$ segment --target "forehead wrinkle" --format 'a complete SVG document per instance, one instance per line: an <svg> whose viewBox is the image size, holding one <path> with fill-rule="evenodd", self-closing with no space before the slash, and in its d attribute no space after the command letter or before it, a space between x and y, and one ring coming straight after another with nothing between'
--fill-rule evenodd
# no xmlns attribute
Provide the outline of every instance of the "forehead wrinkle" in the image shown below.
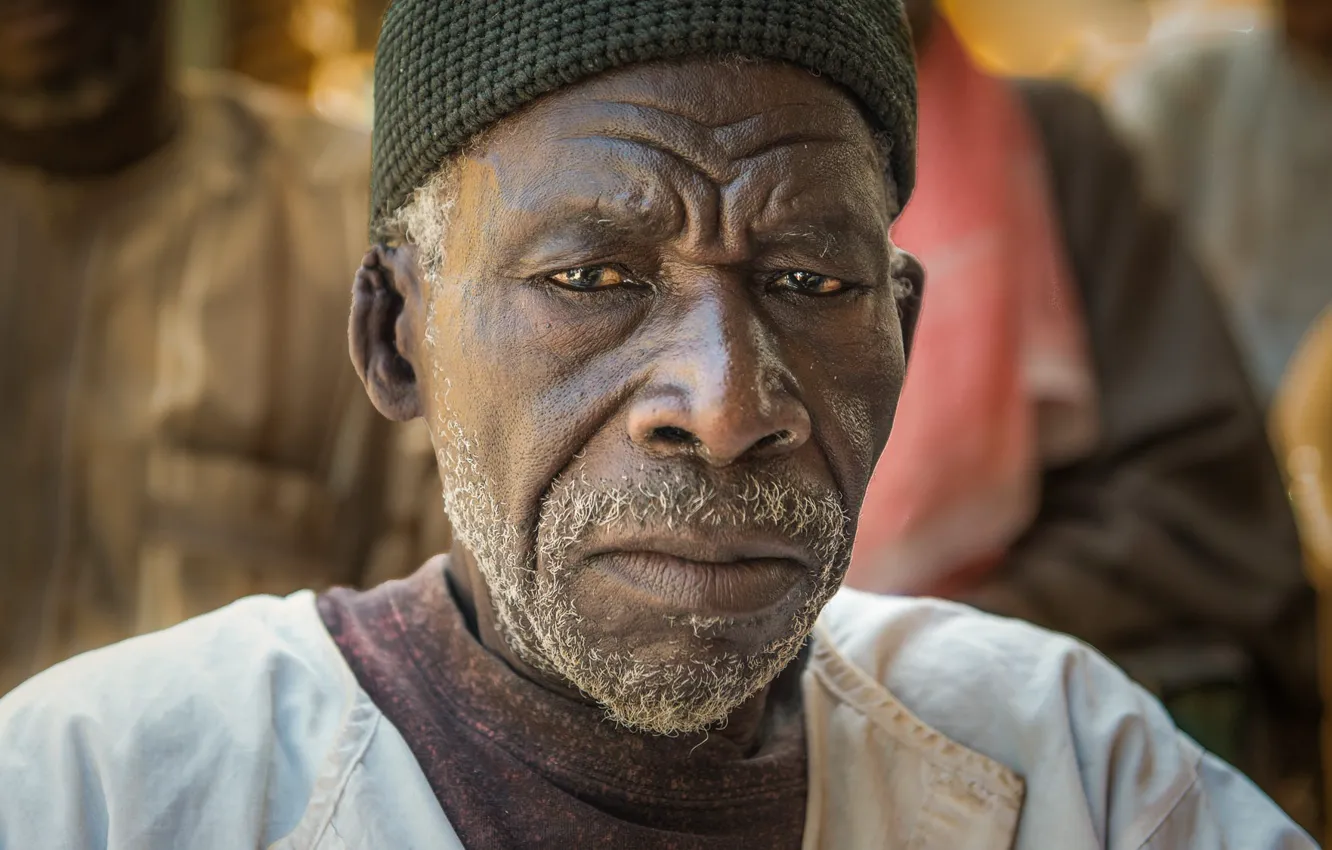
<svg viewBox="0 0 1332 850"><path fill-rule="evenodd" d="M627 101L597 99L591 103L597 108L591 115L563 110L560 117L577 116L575 120L564 127L557 140L593 140L604 138L637 143L671 157L714 183L720 182L724 152L708 126L689 116L661 108Z"/></svg>
<svg viewBox="0 0 1332 850"><path fill-rule="evenodd" d="M779 96L771 103L724 103L725 97L696 99L687 93L663 106L656 99L614 91L591 97L586 91L567 100L551 100L528 115L544 127L536 133L546 144L580 151L577 162L590 153L589 162L636 183L650 185L679 199L682 216L671 229L698 255L732 258L756 246L751 226L727 227L728 220L738 213L752 225L770 216L780 186L786 184L784 157L855 161L860 147L867 158L874 155L872 135L861 113L849 98L808 97L801 89L795 98ZM622 205L621 190L596 199L591 210L580 211L583 224L607 225L602 219L641 218L633 203ZM553 151L547 167L569 156Z"/></svg>
<svg viewBox="0 0 1332 850"><path fill-rule="evenodd" d="M680 201L684 219L680 222L680 230L685 234L684 241L699 250L705 245L715 242L721 227L721 213L723 190L731 178L727 175L711 173L703 164L692 160L684 153L649 135L608 130L591 136L562 136L561 141L576 142L606 142L639 146L662 156L681 167L685 174L697 181L697 185L687 188L674 179L667 178L667 185ZM637 181L644 181L642 175L632 178Z"/></svg>
<svg viewBox="0 0 1332 850"><path fill-rule="evenodd" d="M649 135L631 132L614 132L609 131L588 135L560 136L558 141L583 142L612 141L636 145L655 152L674 160L688 171L717 187L721 186L726 182L725 175L716 173L716 169L709 169L706 164L684 152L675 149L660 140Z"/></svg>
<svg viewBox="0 0 1332 850"><path fill-rule="evenodd" d="M620 99L596 99L595 103L602 108L596 116L557 136L556 141L588 141L603 138L636 143L672 158L719 188L735 180L736 166L785 147L812 144L855 144L860 141L857 124L864 120L848 106L849 114L840 109L829 127L830 109L819 109L820 104L803 101L776 103L731 121L713 124L663 106ZM571 113L560 109L565 117Z"/></svg>
<svg viewBox="0 0 1332 850"><path fill-rule="evenodd" d="M778 104L735 122L719 127L714 131L717 142L734 162L743 162L786 147L813 144L843 145L853 147L871 143L871 137L863 117L849 105L844 109L827 104L801 102Z"/></svg>
<svg viewBox="0 0 1332 850"><path fill-rule="evenodd" d="M637 145L669 158L695 176L705 181L715 190L724 191L746 175L736 170L739 165L777 153L784 148L816 144L858 146L855 141L837 136L814 134L799 130L777 138L757 143L755 147L734 154L718 149L716 160L710 163L703 161L703 157L693 157L648 134L618 130L588 135L562 136L557 140L569 142L586 142L609 141Z"/></svg>

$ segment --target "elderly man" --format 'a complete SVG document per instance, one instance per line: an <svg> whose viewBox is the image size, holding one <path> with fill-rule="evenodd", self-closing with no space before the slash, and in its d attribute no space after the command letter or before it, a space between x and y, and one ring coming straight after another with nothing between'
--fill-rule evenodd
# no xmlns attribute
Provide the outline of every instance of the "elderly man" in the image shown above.
<svg viewBox="0 0 1332 850"><path fill-rule="evenodd" d="M168 0L0 0L0 443L0 694L61 658L224 605L244 595L363 581L373 541L386 531L379 515L386 435L352 375L341 365L347 277L364 251L368 142L365 133L319 121L303 105L243 80L222 75L194 76L175 86L168 68ZM398 576L420 562L402 559Z"/></svg>
<svg viewBox="0 0 1332 850"><path fill-rule="evenodd" d="M23 847L863 848L1306 848L1314 845L1248 782L1177 733L1159 705L1083 644L947 603L839 593L861 500L901 388L920 270L886 235L914 182L914 71L900 0L555 2L398 0L388 11L377 60L373 208L379 241L356 280L351 326L351 355L375 405L393 420L426 419L458 544L410 578L371 591L256 599L54 668L0 703L0 846Z"/></svg>

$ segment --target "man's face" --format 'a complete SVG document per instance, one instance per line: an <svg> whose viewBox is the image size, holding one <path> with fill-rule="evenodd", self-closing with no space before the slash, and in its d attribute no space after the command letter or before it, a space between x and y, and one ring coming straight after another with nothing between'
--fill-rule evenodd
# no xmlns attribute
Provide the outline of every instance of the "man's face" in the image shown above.
<svg viewBox="0 0 1332 850"><path fill-rule="evenodd" d="M153 51L159 51L167 0L0 0L0 123L32 128L84 121L98 116L113 104L117 96Z"/></svg>
<svg viewBox="0 0 1332 850"><path fill-rule="evenodd" d="M885 442L905 368L898 305L904 261L887 238L896 203L885 183L883 157L851 97L831 83L789 66L694 61L635 67L564 90L505 122L459 163L442 264L431 285L424 343L414 357L455 533L477 560L505 639L522 660L581 689L627 725L658 732L688 731L720 721L791 662L847 566L856 515L877 455Z"/></svg>

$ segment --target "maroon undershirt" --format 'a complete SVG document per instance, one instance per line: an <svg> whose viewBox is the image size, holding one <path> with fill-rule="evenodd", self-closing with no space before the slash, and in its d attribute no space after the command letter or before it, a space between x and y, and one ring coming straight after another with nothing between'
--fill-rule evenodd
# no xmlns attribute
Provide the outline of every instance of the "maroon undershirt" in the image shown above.
<svg viewBox="0 0 1332 850"><path fill-rule="evenodd" d="M445 574L445 559L437 557L406 580L391 582L366 592L333 589L317 600L322 619L362 686L410 747L466 850L605 847L680 850L699 848L775 850L801 847L807 786L804 728L798 708L771 712L759 750L749 753L719 735L670 738L631 733L606 720L599 708L554 693L524 678L479 643L457 603Z"/></svg>

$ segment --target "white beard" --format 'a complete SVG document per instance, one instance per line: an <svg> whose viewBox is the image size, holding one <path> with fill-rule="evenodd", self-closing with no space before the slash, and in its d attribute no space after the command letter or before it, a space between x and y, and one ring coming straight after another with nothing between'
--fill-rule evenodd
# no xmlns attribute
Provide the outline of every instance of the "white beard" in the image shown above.
<svg viewBox="0 0 1332 850"><path fill-rule="evenodd" d="M838 589L850 558L849 522L836 492L811 493L778 475L748 474L735 492L719 493L698 468L682 465L674 474L631 486L598 486L580 477L557 477L539 508L535 528L517 526L509 520L477 461L476 442L460 425L447 404L448 381L442 380L433 435L443 482L444 506L458 540L467 547L487 583L498 626L511 650L526 664L566 681L603 706L610 718L631 729L666 735L694 732L724 722L732 711L769 683L796 658L824 605ZM641 659L631 652L610 650L592 645L570 589L567 554L593 530L618 524L719 530L737 528L766 530L804 544L817 556L818 568L810 593L781 636L749 655L731 653L666 662ZM725 628L725 619L689 617L681 626L702 629ZM535 548L525 543L535 534Z"/></svg>

